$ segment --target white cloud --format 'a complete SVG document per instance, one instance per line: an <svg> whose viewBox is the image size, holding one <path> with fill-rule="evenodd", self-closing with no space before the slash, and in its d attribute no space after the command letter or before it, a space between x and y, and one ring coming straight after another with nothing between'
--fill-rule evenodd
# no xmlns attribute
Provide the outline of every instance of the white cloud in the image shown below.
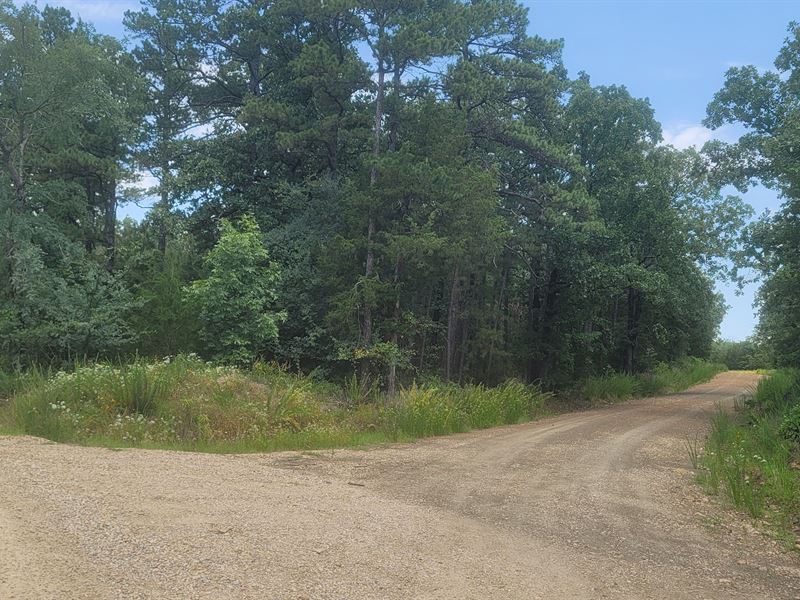
<svg viewBox="0 0 800 600"><path fill-rule="evenodd" d="M680 126L672 128L664 128L663 132L664 142L669 145L671 145L678 149L685 149L691 147L700 147L706 142L712 139L714 132L707 128L700 125L689 125L687 126Z"/></svg>
<svg viewBox="0 0 800 600"><path fill-rule="evenodd" d="M736 136L732 136L728 126L723 126L715 130L709 129L699 124L693 124L681 123L673 126L665 126L662 131L665 144L670 145L681 150L686 149L691 147L700 148L709 140L716 139L729 142L734 140Z"/></svg>
<svg viewBox="0 0 800 600"><path fill-rule="evenodd" d="M128 192L142 191L146 192L150 192L159 186L159 180L148 171L142 170L133 174L131 178L125 181L121 182L120 187L121 191Z"/></svg>
<svg viewBox="0 0 800 600"><path fill-rule="evenodd" d="M191 138L201 138L209 136L214 133L214 127L212 123L203 123L192 127L186 131L186 135Z"/></svg>

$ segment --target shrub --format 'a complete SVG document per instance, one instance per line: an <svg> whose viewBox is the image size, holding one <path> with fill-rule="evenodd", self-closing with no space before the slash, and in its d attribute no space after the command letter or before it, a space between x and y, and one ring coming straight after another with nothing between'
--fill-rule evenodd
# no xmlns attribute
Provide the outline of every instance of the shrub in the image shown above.
<svg viewBox="0 0 800 600"><path fill-rule="evenodd" d="M785 439L796 444L800 444L800 403L787 410L789 411L783 417L779 430L779 434Z"/></svg>
<svg viewBox="0 0 800 600"><path fill-rule="evenodd" d="M276 290L279 274L276 266L271 263L258 226L254 218L247 216L241 219L238 228L225 219L221 220L219 241L203 261L209 275L204 279L195 281L187 290L188 300L195 305L201 325L201 337L216 360L232 364L246 365L251 363L271 344L277 339L279 323L284 319L284 314L271 311L276 299Z"/></svg>

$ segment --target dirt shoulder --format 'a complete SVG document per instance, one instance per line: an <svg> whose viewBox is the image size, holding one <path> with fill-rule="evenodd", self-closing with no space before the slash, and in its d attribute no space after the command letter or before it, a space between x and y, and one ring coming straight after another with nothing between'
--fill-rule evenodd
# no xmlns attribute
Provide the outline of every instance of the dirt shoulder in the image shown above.
<svg viewBox="0 0 800 600"><path fill-rule="evenodd" d="M731 513L724 512L694 488L685 442L701 433L717 403L729 404L758 376L728 372L687 392L513 426L379 449L261 455L216 455L140 450L119 451L58 445L31 438L0 438L0 598L398 598L800 598L800 562Z"/></svg>

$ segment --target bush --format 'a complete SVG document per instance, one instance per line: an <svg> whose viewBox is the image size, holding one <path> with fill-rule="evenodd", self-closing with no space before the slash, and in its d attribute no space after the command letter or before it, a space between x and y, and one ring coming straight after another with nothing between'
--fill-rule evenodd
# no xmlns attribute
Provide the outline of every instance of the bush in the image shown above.
<svg viewBox="0 0 800 600"><path fill-rule="evenodd" d="M788 411L784 416L779 429L779 433L782 438L795 444L800 444L800 404L797 404L788 410Z"/></svg>
<svg viewBox="0 0 800 600"><path fill-rule="evenodd" d="M278 325L286 316L272 310L276 297L276 290L279 274L276 266L271 263L258 226L253 216L241 218L238 228L223 218L220 225L220 239L203 261L209 275L204 279L194 281L187 291L188 300L196 307L201 326L201 337L214 358L230 364L247 365L260 356L278 337Z"/></svg>

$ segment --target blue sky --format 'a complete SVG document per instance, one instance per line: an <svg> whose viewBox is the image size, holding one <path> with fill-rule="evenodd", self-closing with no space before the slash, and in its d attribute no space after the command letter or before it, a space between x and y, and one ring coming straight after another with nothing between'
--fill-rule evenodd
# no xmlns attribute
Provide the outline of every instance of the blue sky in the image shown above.
<svg viewBox="0 0 800 600"><path fill-rule="evenodd" d="M800 4L795 0L723 1L657 0L619 1L589 0L525 0L530 10L531 32L546 38L565 39L564 60L571 76L585 70L595 84L625 84L634 96L648 97L663 128L665 139L677 147L699 145L713 137L734 141L737 132L729 127L712 133L701 126L707 103L722 84L725 70L734 65L753 64L763 69L771 67L782 43L789 21L800 20ZM123 36L121 22L124 11L139 7L135 0L57 0L50 3L62 5L91 22L102 32ZM751 333L756 321L752 304L757 285L746 286L743 295L736 295L732 286L719 286L731 308L723 321L721 336L730 339L742 339ZM780 201L773 192L759 187L744 196L758 213L779 207ZM131 207L128 211L136 215L138 209Z"/></svg>

